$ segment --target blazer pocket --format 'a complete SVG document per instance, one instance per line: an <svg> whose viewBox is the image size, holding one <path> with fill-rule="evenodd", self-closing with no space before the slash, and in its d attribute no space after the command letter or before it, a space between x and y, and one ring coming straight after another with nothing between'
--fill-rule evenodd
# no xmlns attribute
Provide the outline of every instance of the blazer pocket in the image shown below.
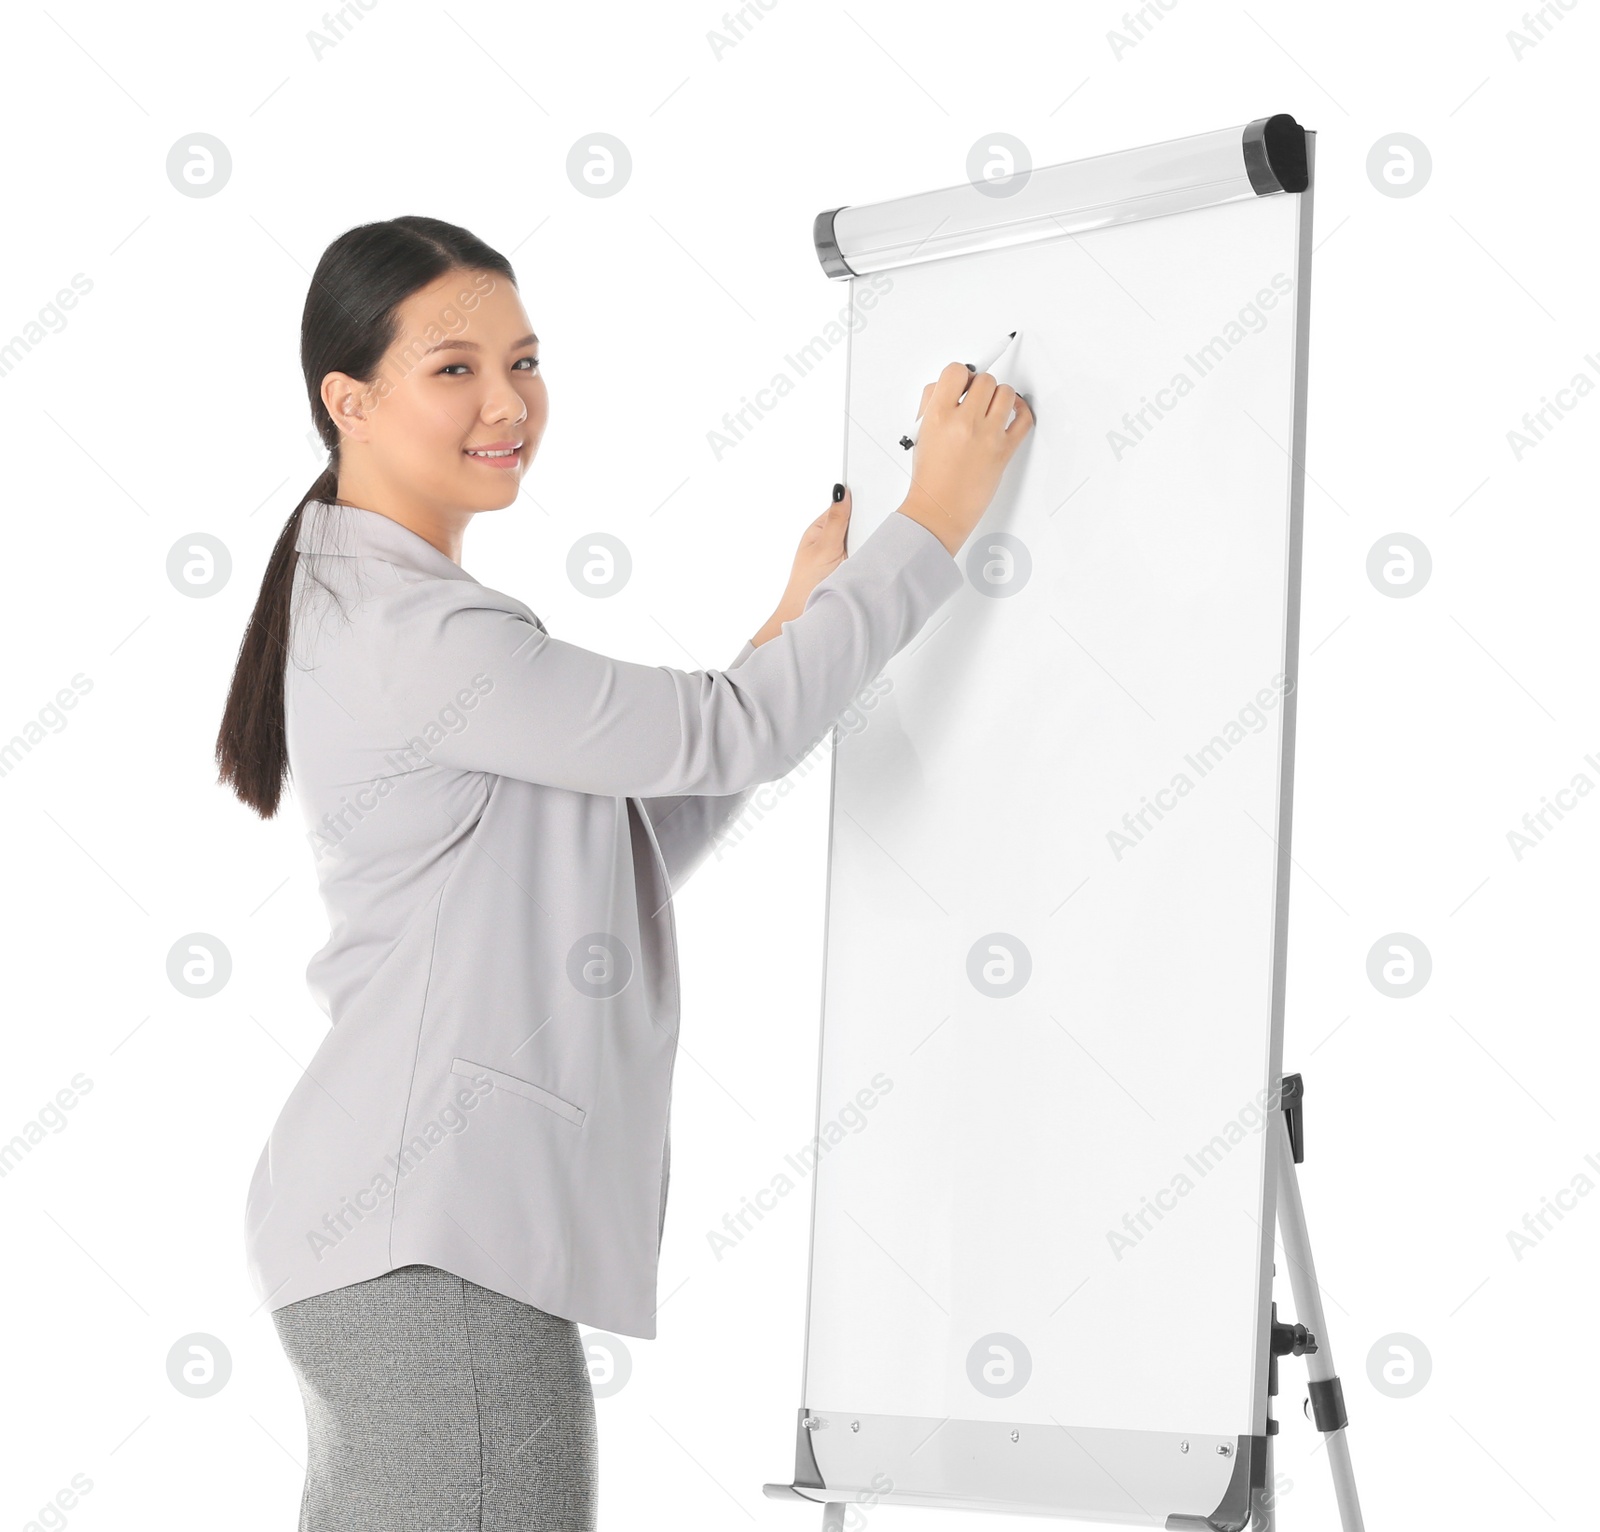
<svg viewBox="0 0 1600 1532"><path fill-rule="evenodd" d="M458 1057L453 1060L451 1073L468 1076L479 1074L488 1075L496 1090L503 1090L538 1103L575 1125L581 1125L585 1115L585 1110L538 1085L488 1066Z"/></svg>

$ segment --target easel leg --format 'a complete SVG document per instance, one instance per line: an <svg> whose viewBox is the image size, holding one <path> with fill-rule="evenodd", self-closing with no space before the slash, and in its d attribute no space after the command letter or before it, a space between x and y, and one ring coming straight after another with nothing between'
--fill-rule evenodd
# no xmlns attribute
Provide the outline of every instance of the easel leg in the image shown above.
<svg viewBox="0 0 1600 1532"><path fill-rule="evenodd" d="M1275 1469L1274 1465L1275 1437L1269 1434L1266 1439L1264 1486L1252 1492L1251 1516L1248 1525L1248 1532L1274 1532L1275 1492Z"/></svg>
<svg viewBox="0 0 1600 1532"><path fill-rule="evenodd" d="M1314 1418L1319 1429L1323 1430L1343 1532L1365 1532L1346 1435L1342 1392L1334 1365L1304 1216L1287 1114L1277 1113L1279 1170L1277 1220L1288 1263L1297 1321L1315 1336L1317 1350L1306 1354ZM1268 1488L1272 1485L1269 1437Z"/></svg>

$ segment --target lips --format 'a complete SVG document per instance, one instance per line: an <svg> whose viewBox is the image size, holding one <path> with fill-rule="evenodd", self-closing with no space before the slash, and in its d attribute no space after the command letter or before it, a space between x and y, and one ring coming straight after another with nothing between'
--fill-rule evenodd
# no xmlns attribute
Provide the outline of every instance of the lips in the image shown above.
<svg viewBox="0 0 1600 1532"><path fill-rule="evenodd" d="M523 443L514 441L505 441L487 444L476 448L464 449L464 454L473 460L491 467L504 469L516 466L519 462Z"/></svg>

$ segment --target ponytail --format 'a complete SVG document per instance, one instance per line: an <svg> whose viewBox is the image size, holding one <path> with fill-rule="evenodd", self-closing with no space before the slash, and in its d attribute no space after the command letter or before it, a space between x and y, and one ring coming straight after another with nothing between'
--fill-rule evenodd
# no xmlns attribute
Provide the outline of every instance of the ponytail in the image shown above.
<svg viewBox="0 0 1600 1532"><path fill-rule="evenodd" d="M290 640L291 601L298 554L295 546L305 506L314 499L332 501L337 496L337 466L331 463L290 514L271 552L252 614L241 642L215 746L218 779L265 820L275 816L289 769L284 705L286 665Z"/></svg>

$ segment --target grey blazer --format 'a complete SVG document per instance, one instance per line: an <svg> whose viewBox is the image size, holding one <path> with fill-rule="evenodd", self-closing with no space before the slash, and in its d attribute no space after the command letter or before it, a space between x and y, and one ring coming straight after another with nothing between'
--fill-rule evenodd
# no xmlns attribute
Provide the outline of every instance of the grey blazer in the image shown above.
<svg viewBox="0 0 1600 1532"><path fill-rule="evenodd" d="M783 777L820 740L853 699L963 583L958 564L930 530L892 511L813 592L802 613L758 649L747 643L727 670L688 671L616 660L555 639L523 602L483 585L421 537L381 513L311 501L302 512L285 688L291 783L308 829L332 934L306 970L312 994L333 1024L279 1114L249 1187L246 1223L251 1280L269 1310L412 1263L428 1263L585 1325L643 1338L655 1335L656 1269L667 1198L669 1098L680 1019L672 898L759 784Z"/></svg>

